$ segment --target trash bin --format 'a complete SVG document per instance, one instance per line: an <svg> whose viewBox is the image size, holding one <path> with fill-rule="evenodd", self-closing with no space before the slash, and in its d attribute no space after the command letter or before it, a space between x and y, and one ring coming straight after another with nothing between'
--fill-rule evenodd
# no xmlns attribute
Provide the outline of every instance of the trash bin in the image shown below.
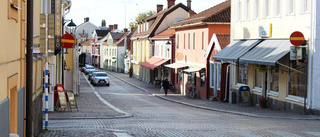
<svg viewBox="0 0 320 137"><path fill-rule="evenodd" d="M236 96L237 98L236 92L232 92L232 104L236 104Z"/></svg>

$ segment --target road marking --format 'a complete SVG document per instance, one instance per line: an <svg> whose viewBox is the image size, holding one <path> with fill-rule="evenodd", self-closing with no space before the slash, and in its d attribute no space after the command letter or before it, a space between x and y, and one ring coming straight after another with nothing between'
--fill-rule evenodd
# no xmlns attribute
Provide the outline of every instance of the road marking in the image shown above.
<svg viewBox="0 0 320 137"><path fill-rule="evenodd" d="M301 136L291 133L282 131L268 131L279 136L288 137L301 137Z"/></svg>
<svg viewBox="0 0 320 137"><path fill-rule="evenodd" d="M316 136L320 137L320 132L304 132L310 135Z"/></svg>
<svg viewBox="0 0 320 137"><path fill-rule="evenodd" d="M112 132L118 137L132 137L132 136L126 133L120 133Z"/></svg>
<svg viewBox="0 0 320 137"><path fill-rule="evenodd" d="M85 79L91 87L94 91L95 89L90 83L82 71L82 74Z"/></svg>
<svg viewBox="0 0 320 137"><path fill-rule="evenodd" d="M122 113L126 115L130 115L130 114L123 111L114 106L101 97L99 93L98 92L94 92L96 95L100 100L101 101L106 105L113 109L114 110L120 113Z"/></svg>
<svg viewBox="0 0 320 137"><path fill-rule="evenodd" d="M234 133L238 134L242 136L249 137L249 136L252 137L261 137L261 136L254 133L255 132L247 131L235 131Z"/></svg>

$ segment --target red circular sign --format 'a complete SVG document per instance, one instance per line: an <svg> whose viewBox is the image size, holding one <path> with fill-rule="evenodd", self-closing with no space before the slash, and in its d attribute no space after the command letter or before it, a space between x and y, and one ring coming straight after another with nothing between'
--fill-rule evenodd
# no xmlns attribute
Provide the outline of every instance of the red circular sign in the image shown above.
<svg viewBox="0 0 320 137"><path fill-rule="evenodd" d="M305 40L304 37L304 36L301 32L297 31L293 32L290 36L290 40L291 44L295 46L299 46L303 44Z"/></svg>
<svg viewBox="0 0 320 137"><path fill-rule="evenodd" d="M72 48L75 42L75 41L74 37L70 34L64 34L61 38L61 45L65 48Z"/></svg>

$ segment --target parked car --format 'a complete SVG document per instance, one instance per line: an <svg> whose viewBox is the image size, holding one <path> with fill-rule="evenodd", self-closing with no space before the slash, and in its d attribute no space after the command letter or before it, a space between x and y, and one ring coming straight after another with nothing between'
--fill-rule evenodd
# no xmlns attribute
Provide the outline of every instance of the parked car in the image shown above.
<svg viewBox="0 0 320 137"><path fill-rule="evenodd" d="M93 70L89 72L91 73L88 74L88 80L90 81L92 77L95 72L100 72L97 70Z"/></svg>
<svg viewBox="0 0 320 137"><path fill-rule="evenodd" d="M87 69L85 68L92 65L85 64L84 66L80 68L80 71L83 72L85 71L83 70Z"/></svg>
<svg viewBox="0 0 320 137"><path fill-rule="evenodd" d="M96 69L92 66L88 66L84 68L84 72L86 75L89 74L90 70L91 71Z"/></svg>
<svg viewBox="0 0 320 137"><path fill-rule="evenodd" d="M94 74L91 79L91 84L96 85L105 85L109 86L110 84L110 79L107 74L106 72L98 72L94 73Z"/></svg>

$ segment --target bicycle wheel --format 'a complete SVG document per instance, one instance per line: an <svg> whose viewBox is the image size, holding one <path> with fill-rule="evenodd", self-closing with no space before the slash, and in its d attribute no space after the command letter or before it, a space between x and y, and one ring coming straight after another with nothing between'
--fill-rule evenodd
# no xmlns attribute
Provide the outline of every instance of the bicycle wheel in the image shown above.
<svg viewBox="0 0 320 137"><path fill-rule="evenodd" d="M190 93L190 98L195 99L195 93L193 92Z"/></svg>

